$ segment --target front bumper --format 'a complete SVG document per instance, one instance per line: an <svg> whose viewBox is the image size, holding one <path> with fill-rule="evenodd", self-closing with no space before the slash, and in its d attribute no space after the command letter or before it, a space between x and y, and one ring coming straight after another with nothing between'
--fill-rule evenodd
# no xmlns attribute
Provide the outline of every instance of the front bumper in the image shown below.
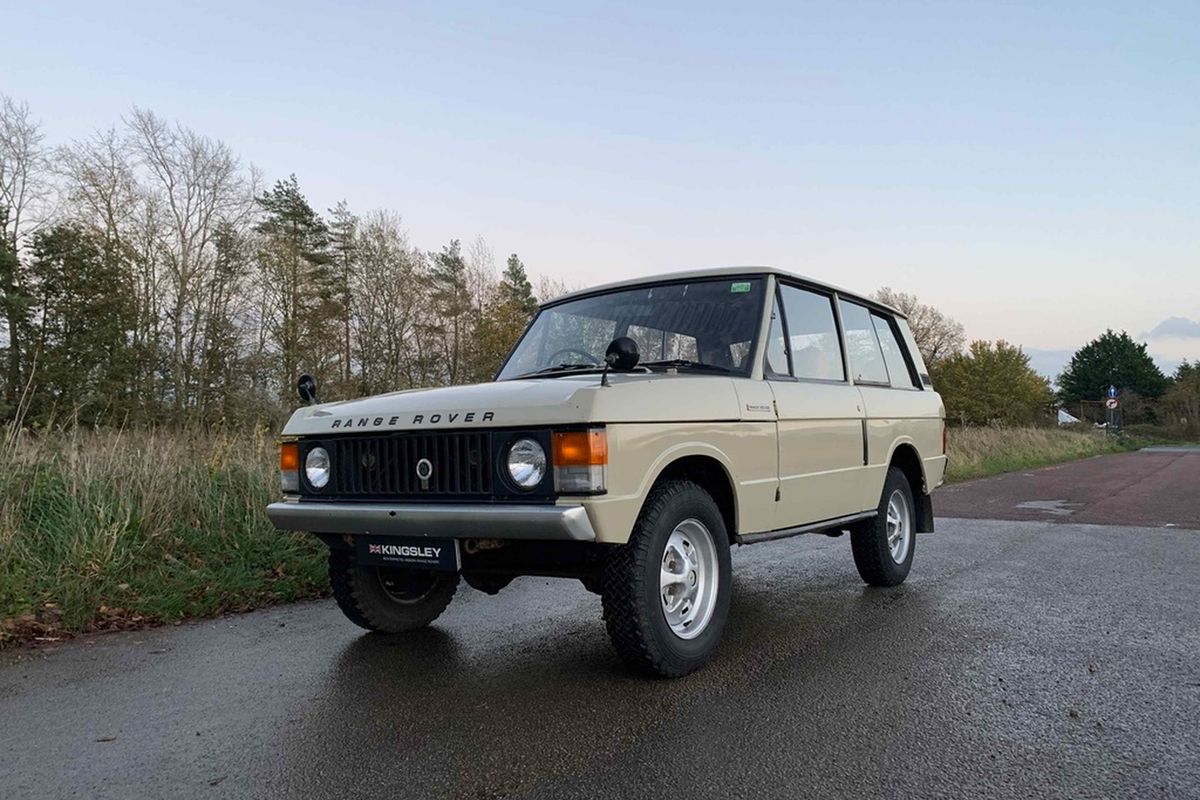
<svg viewBox="0 0 1200 800"><path fill-rule="evenodd" d="M349 503L332 503L289 500L268 505L267 515L278 529L333 534L423 536L443 538L480 538L581 541L592 542L597 538L583 506Z"/></svg>

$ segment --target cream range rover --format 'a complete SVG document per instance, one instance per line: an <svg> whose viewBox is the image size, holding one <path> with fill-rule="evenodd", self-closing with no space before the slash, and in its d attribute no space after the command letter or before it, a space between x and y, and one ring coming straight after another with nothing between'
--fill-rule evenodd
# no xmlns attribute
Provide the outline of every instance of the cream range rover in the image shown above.
<svg viewBox="0 0 1200 800"><path fill-rule="evenodd" d="M917 533L934 530L930 492L942 483L946 464L944 411L902 313L862 297L781 270L747 267L669 274L572 293L542 305L492 383L406 391L351 401L310 405L295 412L283 432L280 463L284 499L269 506L268 515L280 529L312 532L328 544L331 590L347 618L370 631L395 634L430 624L448 606L460 581L493 594L521 575L575 578L600 597L605 624L616 650L628 663L661 676L679 676L698 668L714 653L732 602L731 548L808 533L848 534L861 579L873 586L899 585L910 572ZM312 402L316 386L302 378L301 395Z"/></svg>

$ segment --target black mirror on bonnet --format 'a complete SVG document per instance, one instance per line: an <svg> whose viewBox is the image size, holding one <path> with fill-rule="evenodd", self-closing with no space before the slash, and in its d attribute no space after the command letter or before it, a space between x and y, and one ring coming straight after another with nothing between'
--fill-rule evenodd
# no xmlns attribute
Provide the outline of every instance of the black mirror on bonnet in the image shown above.
<svg viewBox="0 0 1200 800"><path fill-rule="evenodd" d="M306 373L299 376L297 383L297 391L302 402L307 405L311 405L317 403L317 383L314 377Z"/></svg>
<svg viewBox="0 0 1200 800"><path fill-rule="evenodd" d="M626 371L634 369L639 362L640 356L637 344L634 340L628 337L618 337L611 342L606 351L605 362L611 368Z"/></svg>
<svg viewBox="0 0 1200 800"><path fill-rule="evenodd" d="M601 386L608 386L608 373L610 369L615 369L628 372L636 367L640 358L638 347L635 341L628 337L618 337L611 342L607 348L605 355L605 364L601 379Z"/></svg>

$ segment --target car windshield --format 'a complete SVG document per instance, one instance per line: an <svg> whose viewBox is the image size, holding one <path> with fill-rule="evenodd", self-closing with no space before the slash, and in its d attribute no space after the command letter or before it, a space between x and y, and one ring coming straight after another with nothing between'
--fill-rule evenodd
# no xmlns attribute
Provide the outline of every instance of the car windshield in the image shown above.
<svg viewBox="0 0 1200 800"><path fill-rule="evenodd" d="M764 278L758 277L737 277L726 279L707 279L651 285L583 297L541 310L497 377L502 380L541 374L552 375L603 368L605 351L612 340L625 335L637 343L641 364L652 369L662 367L716 374L749 374L751 355L763 307Z"/></svg>

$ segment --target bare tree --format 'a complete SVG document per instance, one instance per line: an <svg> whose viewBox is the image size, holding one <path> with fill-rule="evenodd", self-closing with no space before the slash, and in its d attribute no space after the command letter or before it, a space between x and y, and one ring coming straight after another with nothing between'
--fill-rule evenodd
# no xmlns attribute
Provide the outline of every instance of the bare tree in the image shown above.
<svg viewBox="0 0 1200 800"><path fill-rule="evenodd" d="M422 351L419 342L418 322L421 316L422 292L413 289L422 286L423 263L420 254L410 247L399 216L388 211L376 211L367 215L360 224L356 235L358 264L352 278L354 351L361 375L361 391L373 393L420 385L429 351Z"/></svg>
<svg viewBox="0 0 1200 800"><path fill-rule="evenodd" d="M168 238L167 225L161 196L143 187L139 187L135 213L129 221L128 245L130 249L137 323L133 336L133 348L141 354L143 364L136 393L144 404L160 405L166 398L162 379L169 371L169 364L163 362L165 336L162 305L165 293L163 285L166 281L165 249Z"/></svg>
<svg viewBox="0 0 1200 800"><path fill-rule="evenodd" d="M917 345L926 364L931 367L940 360L962 351L965 343L965 332L961 324L932 306L921 303L915 295L894 290L888 287L882 287L872 295L874 299L899 310L905 314Z"/></svg>
<svg viewBox="0 0 1200 800"><path fill-rule="evenodd" d="M477 315L482 313L497 282L494 254L483 237L477 235L471 244L467 257L467 289L472 299L472 304Z"/></svg>
<svg viewBox="0 0 1200 800"><path fill-rule="evenodd" d="M338 357L339 364L338 377L343 389L351 384L353 367L352 326L352 309L354 302L351 289L352 276L357 268L357 238L356 231L359 220L350 210L346 201L342 200L334 208L329 210L329 222L333 277L341 308L340 328L341 342Z"/></svg>
<svg viewBox="0 0 1200 800"><path fill-rule="evenodd" d="M33 120L26 104L18 104L6 96L0 96L0 313L3 323L1 333L7 340L4 398L11 407L20 389L23 377L24 349L24 325L27 314L26 288L20 261L23 240L36 227L35 212L46 210L42 207L50 193L46 156L39 124Z"/></svg>
<svg viewBox="0 0 1200 800"><path fill-rule="evenodd" d="M143 195L127 143L114 128L96 134L90 139L74 142L56 150L56 171L64 178L64 195L68 202L67 215L100 232L109 247L118 247L123 242Z"/></svg>
<svg viewBox="0 0 1200 800"><path fill-rule="evenodd" d="M18 253L24 240L49 213L46 207L53 188L49 180L49 160L39 122L33 121L27 103L18 104L9 97L0 95L0 233L11 252Z"/></svg>
<svg viewBox="0 0 1200 800"><path fill-rule="evenodd" d="M31 408L39 421L51 420L60 399L86 400L94 420L119 418L132 411L147 419L249 420L282 412L291 401L290 384L298 367L337 379L326 383L332 397L488 378L529 315L528 283L522 276L519 311L510 308L512 285L499 282L493 252L482 237L427 253L410 245L397 214L380 211L358 219L343 202L330 212L329 224L309 206L294 177L262 193L257 172L244 168L226 145L135 107L122 126L49 150L27 107L0 96L0 352L7 362L0 370L0 415ZM562 282L542 280L537 285L542 298L567 291Z"/></svg>
<svg viewBox="0 0 1200 800"><path fill-rule="evenodd" d="M535 295L539 302L544 302L576 290L579 286L569 284L563 280L544 275L536 277L534 284Z"/></svg>
<svg viewBox="0 0 1200 800"><path fill-rule="evenodd" d="M253 196L229 147L178 125L171 125L149 111L134 108L127 122L131 146L146 169L152 190L162 201L170 233L162 247L167 270L169 297L166 308L173 357L171 374L174 405L178 411L186 407L192 394L197 361L197 344L204 327L203 318L215 265L214 237L219 224L249 217Z"/></svg>

